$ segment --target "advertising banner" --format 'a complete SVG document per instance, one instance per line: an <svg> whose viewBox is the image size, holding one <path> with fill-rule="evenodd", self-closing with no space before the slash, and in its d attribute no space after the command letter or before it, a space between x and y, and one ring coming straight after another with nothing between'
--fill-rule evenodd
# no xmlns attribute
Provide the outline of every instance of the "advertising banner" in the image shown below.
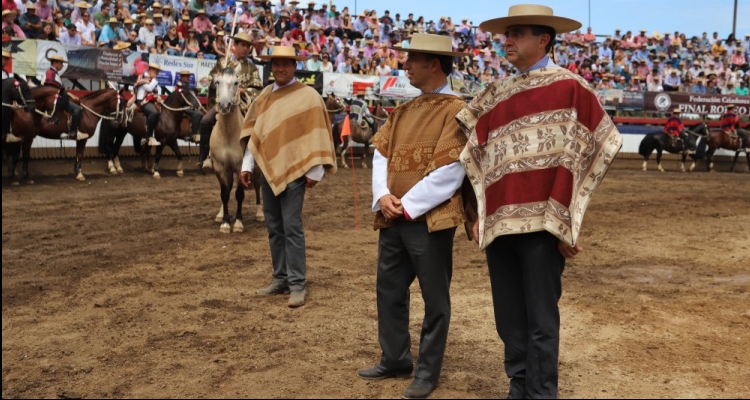
<svg viewBox="0 0 750 400"><path fill-rule="evenodd" d="M644 109L647 112L669 113L675 108L680 108L683 113L697 114L702 115L713 114L717 115L725 113L727 104L735 104L737 113L742 116L746 116L750 115L750 97L729 95L711 94L681 93L679 92L645 92Z"/></svg>
<svg viewBox="0 0 750 400"><path fill-rule="evenodd" d="M200 90L208 88L210 84L209 77L210 72L214 67L217 61L216 60L198 59L197 62L195 74L195 80L196 78L195 87Z"/></svg>
<svg viewBox="0 0 750 400"><path fill-rule="evenodd" d="M102 80L119 82L122 78L122 53L106 48L98 48L85 46L69 45L64 45L68 62L65 67L63 77L70 79Z"/></svg>
<svg viewBox="0 0 750 400"><path fill-rule="evenodd" d="M2 41L2 50L7 51L11 53L11 59L10 64L6 69L6 71L15 73L21 75L28 75L32 76L36 75L37 70L36 63L37 58L36 41L34 40L11 39Z"/></svg>
<svg viewBox="0 0 750 400"><path fill-rule="evenodd" d="M397 100L404 99L413 99L421 94L420 90L410 85L409 78L402 76L393 76L389 77L380 77L380 98Z"/></svg>
<svg viewBox="0 0 750 400"><path fill-rule="evenodd" d="M359 75L332 73L327 73L323 75L323 96L326 97L332 93L338 97L347 98L353 98L358 93L364 93L367 100L375 100L379 99L379 86L380 80L379 76Z"/></svg>
<svg viewBox="0 0 750 400"><path fill-rule="evenodd" d="M295 76L299 82L314 88L318 93L322 94L324 82L322 72L315 72L295 70ZM264 86L273 83L274 79L270 68L263 69L262 66L258 66L261 76L263 80Z"/></svg>
<svg viewBox="0 0 750 400"><path fill-rule="evenodd" d="M36 40L36 55L37 59L36 64L36 70L32 75L39 77L43 79L47 71L50 67L50 63L47 58L54 56L61 56L63 59L68 60L65 47L62 43L49 41ZM69 67L69 63L64 63L61 71L58 71L61 76L65 76L65 72Z"/></svg>
<svg viewBox="0 0 750 400"><path fill-rule="evenodd" d="M160 86L172 87L179 79L179 74L181 70L186 70L193 74L191 81L191 86L195 85L195 74L197 70L197 62L200 61L196 58L181 57L152 54L151 53L149 62L158 64L162 68L157 77Z"/></svg>

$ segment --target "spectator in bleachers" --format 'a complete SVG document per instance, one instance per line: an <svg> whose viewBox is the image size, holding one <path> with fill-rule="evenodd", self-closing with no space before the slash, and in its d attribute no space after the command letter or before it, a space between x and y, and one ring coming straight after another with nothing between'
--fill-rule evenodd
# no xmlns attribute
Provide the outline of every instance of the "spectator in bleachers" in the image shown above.
<svg viewBox="0 0 750 400"><path fill-rule="evenodd" d="M192 24L192 28L199 34L206 32L211 32L213 27L213 23L207 18L205 10L202 9L197 11L197 16L193 20ZM241 17L240 19L244 21Z"/></svg>
<svg viewBox="0 0 750 400"><path fill-rule="evenodd" d="M77 31L77 27L73 24L69 24L66 28L62 30L59 37L59 41L64 44L81 45L81 38Z"/></svg>
<svg viewBox="0 0 750 400"><path fill-rule="evenodd" d="M119 35L117 31L118 30L119 22L116 17L111 17L108 22L103 28L99 36L98 42L100 46L111 48L119 41Z"/></svg>
<svg viewBox="0 0 750 400"><path fill-rule="evenodd" d="M188 31L188 36L184 44L183 56L188 57L196 57L200 51L200 46L196 31L192 27Z"/></svg>
<svg viewBox="0 0 750 400"><path fill-rule="evenodd" d="M674 69L671 69L668 75L664 80L664 84L663 85L664 91L669 92L674 92L679 91L682 84L682 80L678 73L678 70Z"/></svg>
<svg viewBox="0 0 750 400"><path fill-rule="evenodd" d="M144 26L139 29L138 36L139 41L143 42L149 48L153 47L155 43L155 38L156 36L154 32L154 21L150 19L146 19L144 22Z"/></svg>
<svg viewBox="0 0 750 400"><path fill-rule="evenodd" d="M19 25L14 22L15 18L15 10L5 9L2 12L2 29L3 35L12 36L24 39L26 38L25 32L23 30Z"/></svg>
<svg viewBox="0 0 750 400"><path fill-rule="evenodd" d="M24 31L25 37L31 39L35 39L42 35L42 22L39 16L36 15L36 5L32 3L27 5L27 9L26 13L20 16L19 21L19 26Z"/></svg>

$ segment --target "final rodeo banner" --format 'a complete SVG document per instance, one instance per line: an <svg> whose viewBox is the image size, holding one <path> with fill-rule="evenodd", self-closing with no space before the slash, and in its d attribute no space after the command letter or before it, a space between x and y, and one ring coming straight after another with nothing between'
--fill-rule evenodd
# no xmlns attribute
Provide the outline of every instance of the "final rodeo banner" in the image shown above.
<svg viewBox="0 0 750 400"><path fill-rule="evenodd" d="M750 97L742 97L730 95L669 92L646 92L644 108L645 112L670 113L675 108L680 108L683 113L704 115L711 114L723 114L726 110L727 104L735 104L737 113L742 116L746 116L750 115Z"/></svg>

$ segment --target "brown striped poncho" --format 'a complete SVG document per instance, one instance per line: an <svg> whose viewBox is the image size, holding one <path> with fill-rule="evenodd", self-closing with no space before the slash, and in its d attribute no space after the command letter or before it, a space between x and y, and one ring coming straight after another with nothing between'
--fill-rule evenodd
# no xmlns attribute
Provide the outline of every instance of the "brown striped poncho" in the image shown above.
<svg viewBox="0 0 750 400"><path fill-rule="evenodd" d="M597 188L622 144L622 139L614 124L599 103L596 95L583 79L558 66L549 66L522 75L510 77L496 83L475 99L456 117L469 136L467 145L461 155L461 161L473 186L478 202L480 248L485 249L497 236L547 230L571 246L577 241L584 214L593 192Z"/></svg>
<svg viewBox="0 0 750 400"><path fill-rule="evenodd" d="M276 196L286 189L287 184L303 176L312 168L318 165L323 165L327 176L336 172L336 159L329 118L323 99L315 90L299 82L296 82L273 91L272 85L265 88L260 95L252 104L245 117L240 138L242 144L250 137L246 145Z"/></svg>

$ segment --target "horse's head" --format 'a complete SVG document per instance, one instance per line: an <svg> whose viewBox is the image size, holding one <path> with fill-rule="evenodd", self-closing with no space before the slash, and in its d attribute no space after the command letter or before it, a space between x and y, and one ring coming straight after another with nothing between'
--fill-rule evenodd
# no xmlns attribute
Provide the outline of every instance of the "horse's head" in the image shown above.
<svg viewBox="0 0 750 400"><path fill-rule="evenodd" d="M115 122L118 123L123 123L126 115L127 101L124 96L125 92L126 92L125 88L120 88L119 90L114 86L111 88L115 91L116 95L111 98L107 108L110 114L114 114Z"/></svg>
<svg viewBox="0 0 750 400"><path fill-rule="evenodd" d="M24 112L32 112L35 107L35 101L31 93L30 89L26 80L17 75L14 74L14 79L8 80L8 84L13 84L12 88L3 86L3 91L11 95L11 100L23 105Z"/></svg>
<svg viewBox="0 0 750 400"><path fill-rule="evenodd" d="M238 77L241 71L241 67L239 64L237 68L224 68L216 79L216 102L218 106L218 111L223 114L231 112L233 106L239 102L239 79Z"/></svg>
<svg viewBox="0 0 750 400"><path fill-rule="evenodd" d="M335 96L336 95L332 93L328 95L328 96L325 102L326 107L329 113L337 113L342 111L346 108L341 101Z"/></svg>

